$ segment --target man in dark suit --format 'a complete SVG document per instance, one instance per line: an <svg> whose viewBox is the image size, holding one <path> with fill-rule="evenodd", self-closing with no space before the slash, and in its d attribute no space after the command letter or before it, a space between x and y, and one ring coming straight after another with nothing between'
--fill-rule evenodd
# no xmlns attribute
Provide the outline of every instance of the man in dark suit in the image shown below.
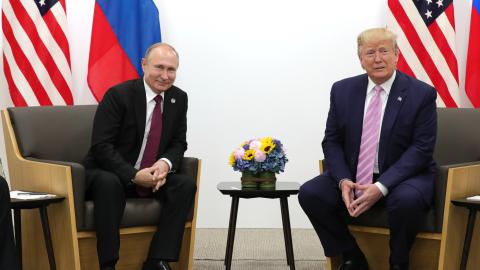
<svg viewBox="0 0 480 270"><path fill-rule="evenodd" d="M11 210L10 205L10 197L8 185L5 179L0 175L0 269L9 269L13 270L18 269L18 264L16 254L12 224Z"/></svg>
<svg viewBox="0 0 480 270"><path fill-rule="evenodd" d="M338 81L332 86L329 112L326 125L325 135L322 145L324 152L327 171L302 185L299 195L300 204L312 223L322 243L326 256L344 255L341 270L354 269L361 270L368 269L367 261L350 232L342 216L346 213L356 218L376 204L383 205L387 210L390 229L390 269L408 269L409 252L424 216L432 203L435 164L432 157L436 136L436 89L397 70L398 51L395 34L384 28L377 28L363 31L358 38L358 53L362 67L366 70L365 74Z"/></svg>
<svg viewBox="0 0 480 270"><path fill-rule="evenodd" d="M158 225L159 230L155 234L151 242L148 257L142 268L146 270L155 269L170 270L169 262L178 260L186 217L191 207L196 190L195 181L191 177L174 173L179 167L187 146L186 138L187 124L187 94L173 85L179 61L178 54L173 47L165 43L157 43L150 47L142 60L143 78L122 83L108 90L99 105L94 119L91 148L84 162L86 168L87 194L94 202L95 229L97 236L97 251L101 269L114 269L119 257L119 248L120 244L119 229L125 205L125 197L153 197L162 201L163 205Z"/></svg>

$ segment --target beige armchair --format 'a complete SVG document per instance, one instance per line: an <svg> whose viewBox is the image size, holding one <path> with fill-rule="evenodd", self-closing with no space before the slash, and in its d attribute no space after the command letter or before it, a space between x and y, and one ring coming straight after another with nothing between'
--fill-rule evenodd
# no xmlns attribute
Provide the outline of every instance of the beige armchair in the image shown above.
<svg viewBox="0 0 480 270"><path fill-rule="evenodd" d="M96 109L96 105L86 105L82 106L66 106L11 108L1 111L11 186L16 189L53 193L67 197L64 202L49 206L48 210L57 269L80 270L98 269L95 233L93 229L93 201L85 201L85 171L81 163L89 147L94 114ZM120 259L116 269L140 269L148 251L149 243L153 234L157 229L155 225L161 208L160 203L153 199L128 199L122 221ZM22 211L23 267L27 270L49 269L38 214L34 211ZM179 263L172 265L174 269L180 270L192 269L194 239L195 235L198 191L188 221L185 225L185 229ZM190 175L196 179L198 188L200 175L201 161L195 158L185 157L182 163L180 172Z"/></svg>

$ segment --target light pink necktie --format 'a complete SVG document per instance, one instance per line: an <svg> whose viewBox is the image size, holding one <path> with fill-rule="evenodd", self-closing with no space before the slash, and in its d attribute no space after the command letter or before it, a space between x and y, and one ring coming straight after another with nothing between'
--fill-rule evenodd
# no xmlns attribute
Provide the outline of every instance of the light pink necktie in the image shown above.
<svg viewBox="0 0 480 270"><path fill-rule="evenodd" d="M356 183L361 184L368 184L372 183L375 157L379 140L380 126L382 103L380 94L383 89L381 86L375 86L374 89L375 92L369 104L364 118L359 157L357 166ZM360 197L363 191L357 190L355 192L356 197Z"/></svg>

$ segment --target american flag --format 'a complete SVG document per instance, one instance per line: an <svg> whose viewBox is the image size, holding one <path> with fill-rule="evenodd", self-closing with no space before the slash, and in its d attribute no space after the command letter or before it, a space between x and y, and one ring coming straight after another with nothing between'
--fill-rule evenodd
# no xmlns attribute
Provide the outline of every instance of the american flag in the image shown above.
<svg viewBox="0 0 480 270"><path fill-rule="evenodd" d="M71 89L71 72L69 46L66 34L67 21L66 17L65 0L3 0L2 5L3 59L4 72L9 92L13 105L18 106L51 105L73 105L73 100Z"/></svg>
<svg viewBox="0 0 480 270"><path fill-rule="evenodd" d="M398 44L400 51L400 55L398 63L398 69L434 86L438 92L437 105L443 107L472 107L471 103L466 95L465 91L461 91L459 87L459 81L455 41L454 5L452 0L388 0L387 27L398 35Z"/></svg>

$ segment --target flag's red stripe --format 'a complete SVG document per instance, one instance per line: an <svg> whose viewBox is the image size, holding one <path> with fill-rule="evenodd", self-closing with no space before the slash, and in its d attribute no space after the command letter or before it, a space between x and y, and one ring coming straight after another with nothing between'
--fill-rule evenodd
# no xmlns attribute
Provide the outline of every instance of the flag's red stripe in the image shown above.
<svg viewBox="0 0 480 270"><path fill-rule="evenodd" d="M405 34L409 43L417 56L417 57L427 73L442 99L447 107L458 107L453 99L450 94L447 86L441 75L427 51L424 45L416 32L414 27L399 2L395 0L389 0L388 4L393 15Z"/></svg>
<svg viewBox="0 0 480 270"><path fill-rule="evenodd" d="M53 37L59 46L63 53L69 65L70 66L71 66L69 49L69 46L67 38L61 27L51 11L50 11L44 15L43 18L45 22L48 26Z"/></svg>
<svg viewBox="0 0 480 270"><path fill-rule="evenodd" d="M449 44L445 36L438 25L438 24L435 20L435 22L431 24L428 28L437 46L444 57L451 72L455 79L458 85L459 80L458 79L458 70L457 61L456 57Z"/></svg>
<svg viewBox="0 0 480 270"><path fill-rule="evenodd" d="M405 59L402 53L400 52L399 51L399 56L397 64L397 68L401 71L413 77L416 77L413 71L408 64Z"/></svg>
<svg viewBox="0 0 480 270"><path fill-rule="evenodd" d="M454 11L454 8L453 1L447 8L444 12L453 28L454 30L455 28Z"/></svg>
<svg viewBox="0 0 480 270"><path fill-rule="evenodd" d="M59 0L58 3L59 1L61 5L65 13L66 13L66 4L65 0Z"/></svg>
<svg viewBox="0 0 480 270"><path fill-rule="evenodd" d="M135 68L131 63L128 57L120 45L113 31L100 6L96 3L95 7L89 61L89 68L87 80L90 88L97 101L100 101L107 90L111 87L123 81L136 78L139 76ZM107 70L108 76L105 76Z"/></svg>
<svg viewBox="0 0 480 270"><path fill-rule="evenodd" d="M3 58L4 72L7 83L9 87L10 96L15 107L16 106L27 106L27 104L25 100L20 92L16 86L12 77L10 67L4 54L3 53Z"/></svg>
<svg viewBox="0 0 480 270"><path fill-rule="evenodd" d="M14 11L19 22L30 39L38 56L38 57L45 67L53 83L64 100L67 105L73 105L73 97L69 87L65 79L56 64L52 56L43 42L40 37L35 26L35 22L31 18L23 6L19 1L10 1L11 4Z"/></svg>
<svg viewBox="0 0 480 270"><path fill-rule="evenodd" d="M19 68L23 74L30 86L34 91L34 93L40 105L52 105L52 103L46 92L44 88L40 82L31 64L28 59L23 52L16 39L14 38L12 29L10 24L6 18L3 12L2 15L2 26L4 34L12 50L13 56Z"/></svg>
<svg viewBox="0 0 480 270"><path fill-rule="evenodd" d="M467 61L466 68L466 73L465 86L467 95L475 108L480 108L480 37L480 16L479 12L472 6L472 10L470 26L470 35L469 40Z"/></svg>

